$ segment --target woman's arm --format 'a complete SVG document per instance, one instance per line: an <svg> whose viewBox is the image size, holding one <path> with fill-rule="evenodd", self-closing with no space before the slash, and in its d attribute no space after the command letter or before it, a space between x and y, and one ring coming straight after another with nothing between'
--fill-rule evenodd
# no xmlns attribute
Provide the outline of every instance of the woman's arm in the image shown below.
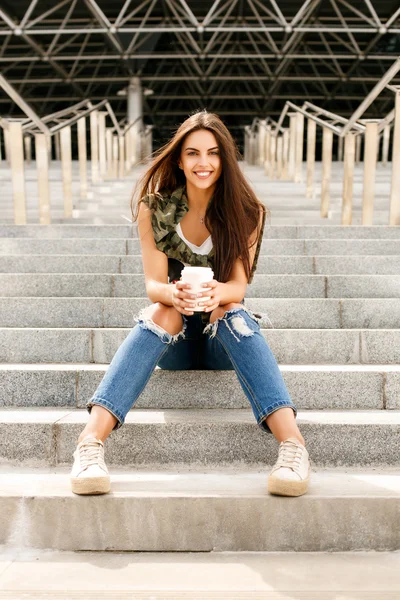
<svg viewBox="0 0 400 600"><path fill-rule="evenodd" d="M164 253L158 250L154 240L150 209L142 202L139 207L138 218L138 230L139 232L146 288L146 292L149 298L153 303L160 302L168 306L172 306L172 293L175 286L168 284L168 258Z"/></svg>

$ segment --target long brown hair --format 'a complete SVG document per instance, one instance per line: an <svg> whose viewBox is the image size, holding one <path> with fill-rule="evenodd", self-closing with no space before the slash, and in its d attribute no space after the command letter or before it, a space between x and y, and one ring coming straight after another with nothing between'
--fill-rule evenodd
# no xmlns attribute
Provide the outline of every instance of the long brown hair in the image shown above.
<svg viewBox="0 0 400 600"><path fill-rule="evenodd" d="M238 162L242 157L229 131L217 114L209 113L204 109L189 116L179 127L170 141L150 156L151 162L149 167L136 184L131 200L131 207L133 222L137 221L139 205L145 195L154 194L165 188L171 191L186 183L186 177L178 165L183 142L188 135L194 131L204 129L213 133L217 141L221 158L222 172L217 182L214 194L205 216L205 224L211 235L214 248L214 278L221 282L227 282L237 257L241 257L248 281L251 270L248 242L251 233L257 229L256 244L260 234L260 211L264 212L266 217L270 217L270 211L260 202L240 169ZM157 209L157 194L153 200ZM134 204L138 210L134 216Z"/></svg>

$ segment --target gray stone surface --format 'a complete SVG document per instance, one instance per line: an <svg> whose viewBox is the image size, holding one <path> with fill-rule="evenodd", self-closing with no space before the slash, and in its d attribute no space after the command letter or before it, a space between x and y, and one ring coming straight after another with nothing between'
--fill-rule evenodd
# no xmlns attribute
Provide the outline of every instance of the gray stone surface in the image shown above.
<svg viewBox="0 0 400 600"><path fill-rule="evenodd" d="M109 465L122 465L130 469L137 465L158 468L162 465L187 466L233 466L240 467L274 465L277 443L273 435L258 427L251 409L178 409L158 410L136 408L127 414L124 425L117 432L113 431L107 440L107 460ZM331 467L397 467L400 459L400 448L398 441L400 430L400 410L385 410L304 410L297 413L297 422L306 440L312 466L320 468ZM2 463L31 466L69 465L78 437L89 417L88 413L79 409L72 410L54 408L4 409L0 410L0 459Z"/></svg>
<svg viewBox="0 0 400 600"><path fill-rule="evenodd" d="M154 597L160 597L158 590L175 590L174 596L197 599L201 590L206 589L215 599L218 588L225 597L241 600L245 597L279 600L283 598L339 598L344 600L387 599L394 600L399 589L399 554L395 551L389 555L383 552L399 549L400 487L398 478L390 471L374 471L363 469L340 471L314 471L308 494L298 499L279 498L266 493L267 470L264 465L260 470L225 468L214 472L153 470L113 471L111 475L113 491L105 496L76 498L70 490L67 472L61 468L14 471L3 468L0 474L0 511L8 517L0 531L1 554L10 560L15 556L16 546L20 547L15 563L7 568L2 577L2 589L37 594L47 586L50 594L68 593L72 581L81 591L96 580L97 597L103 598L103 588L110 591L109 599L137 590L142 598L150 586ZM54 559L50 549L84 551L84 561L82 554L59 555ZM43 559L31 550L25 564L22 559L30 547L47 549ZM213 567L202 581L198 575L206 566ZM279 552L279 556L259 555L260 551ZM355 550L369 550L363 561ZM180 555L176 553L194 551L204 554ZM167 562L162 552L174 552ZM187 589L197 589L193 596L187 596ZM348 556L336 553L352 551ZM254 553L246 559L245 551ZM302 592L297 595L300 580ZM97 550L92 556L87 550Z"/></svg>
<svg viewBox="0 0 400 600"><path fill-rule="evenodd" d="M277 361L290 395L299 411L297 420L310 454L312 473L309 492L295 502L267 494L266 483L269 469L276 462L278 445L275 437L259 428L235 371L166 371L156 369L118 432L112 432L106 442L106 461L111 469L112 491L108 496L78 498L71 493L68 478L78 437L89 418L86 403L97 389L114 354L136 323L132 317L150 302L146 295L137 226L129 221L132 177L91 186L86 201L80 201L77 163L73 164L74 219L64 219L60 165L52 162L50 174L52 225L39 227L36 174L33 168L27 169L28 226L14 226L10 184L3 179L7 169L0 165L0 364L0 543L75 550L280 551L399 550L400 368L400 227L388 227L390 168L377 170L373 227L361 226L362 167L356 167L352 226L340 226L342 164L334 163L328 219L320 219L321 164L316 163L316 197L305 199L305 183L269 182L260 167L241 166L272 213L272 227L266 226L255 280L246 293L246 307L262 314L262 333ZM38 480L31 480L26 470L37 467ZM130 470L122 476L114 471L120 466ZM17 484L17 469L26 471Z"/></svg>
<svg viewBox="0 0 400 600"><path fill-rule="evenodd" d="M400 330L382 330L334 329L261 329L262 333L278 363L309 364L355 364L398 363L400 343ZM91 362L110 363L115 353L130 331L124 328L101 328L97 329L81 328L22 328L18 329L0 328L0 360L4 362Z"/></svg>
<svg viewBox="0 0 400 600"><path fill-rule="evenodd" d="M388 378L396 373L378 366L342 366L335 368L328 366L284 365L279 367L291 398L298 408L315 410L330 409L370 409L399 408L393 400L393 406L385 406L383 398L386 379L386 404L390 404L388 397L396 398L396 387L389 392ZM86 410L86 403L95 393L109 365L43 365L12 365L2 364L0 368L0 407L52 407L79 407ZM183 408L247 408L249 404L234 370L211 372L204 370L190 371L167 371L157 367L152 374L147 385L137 399L132 398L132 407L158 409Z"/></svg>

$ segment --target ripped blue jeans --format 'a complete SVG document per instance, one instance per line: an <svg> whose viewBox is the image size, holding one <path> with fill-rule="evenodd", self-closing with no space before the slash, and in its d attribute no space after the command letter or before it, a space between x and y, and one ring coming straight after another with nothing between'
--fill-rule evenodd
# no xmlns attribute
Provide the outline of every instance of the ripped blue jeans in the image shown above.
<svg viewBox="0 0 400 600"><path fill-rule="evenodd" d="M98 388L86 405L89 414L94 404L101 405L110 411L118 420L113 429L119 429L125 421L126 415L143 390L156 366L169 370L203 369L208 370L235 370L242 388L249 401L258 425L266 432L272 433L265 420L273 412L283 407L291 407L296 418L297 410L291 399L276 360L262 333L257 319L251 311L244 306L227 310L223 316L210 323L210 313L200 312L187 316L182 314L183 330L173 336L151 319L143 315L144 308L135 319L138 324L130 332L115 354Z"/></svg>

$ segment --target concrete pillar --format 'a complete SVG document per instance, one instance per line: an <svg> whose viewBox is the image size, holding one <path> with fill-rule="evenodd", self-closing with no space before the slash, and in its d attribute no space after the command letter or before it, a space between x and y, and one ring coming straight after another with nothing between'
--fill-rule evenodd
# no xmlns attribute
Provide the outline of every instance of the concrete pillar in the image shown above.
<svg viewBox="0 0 400 600"><path fill-rule="evenodd" d="M80 199L86 199L87 197L88 186L87 179L87 153L86 130L86 117L82 117L77 121L78 143L78 158L79 162L80 182Z"/></svg>
<svg viewBox="0 0 400 600"><path fill-rule="evenodd" d="M309 118L307 125L307 183L306 198L313 198L314 188L314 182L315 160L316 136L316 122Z"/></svg>
<svg viewBox="0 0 400 600"><path fill-rule="evenodd" d="M343 182L342 205L341 225L352 225L352 210L353 188L354 175L355 153L355 138L354 133L350 132L345 135L344 152L344 171Z"/></svg>
<svg viewBox="0 0 400 600"><path fill-rule="evenodd" d="M298 112L296 116L296 139L295 162L295 177L294 181L297 183L301 183L303 180L302 166L303 158L303 147L304 125L304 115Z"/></svg>
<svg viewBox="0 0 400 600"><path fill-rule="evenodd" d="M117 179L118 177L118 135L113 135L113 178Z"/></svg>
<svg viewBox="0 0 400 600"><path fill-rule="evenodd" d="M360 135L357 135L355 140L356 150L356 154L355 161L357 165L360 163L361 155L361 148L362 138L362 134L358 134Z"/></svg>
<svg viewBox="0 0 400 600"><path fill-rule="evenodd" d="M387 165L389 152L390 134L390 125L386 125L383 131L383 136L382 157L382 164L385 168Z"/></svg>
<svg viewBox="0 0 400 600"><path fill-rule="evenodd" d="M343 158L344 138L339 136L338 139L338 161L342 161L343 159Z"/></svg>
<svg viewBox="0 0 400 600"><path fill-rule="evenodd" d="M123 178L125 174L125 163L124 154L125 147L124 136L120 134L119 139L119 169L118 176L119 178Z"/></svg>
<svg viewBox="0 0 400 600"><path fill-rule="evenodd" d="M32 156L32 143L31 136L29 135L24 136L25 154L26 162L29 166L31 164Z"/></svg>
<svg viewBox="0 0 400 600"><path fill-rule="evenodd" d="M285 129L283 133L283 139L282 162L282 179L287 180L288 178L288 170L289 148L289 130Z"/></svg>
<svg viewBox="0 0 400 600"><path fill-rule="evenodd" d="M139 77L132 77L129 82L127 98L128 102L127 111L127 122L129 123L139 118L138 122L133 127L136 134L135 137L136 143L133 154L134 156L134 164L140 160L141 152L140 141L140 137L139 133L143 130L143 110L142 91L140 79Z"/></svg>
<svg viewBox="0 0 400 600"><path fill-rule="evenodd" d="M9 122L9 126L8 130L4 130L6 133L9 161L10 159L11 174L13 194L14 212L14 221L15 225L25 225L27 222L26 203L24 169L24 160L23 139L22 126L20 122Z"/></svg>
<svg viewBox="0 0 400 600"><path fill-rule="evenodd" d="M270 139L270 167L269 178L271 179L275 179L276 175L275 168L276 170L276 139L275 135L271 134Z"/></svg>
<svg viewBox="0 0 400 600"><path fill-rule="evenodd" d="M371 120L369 121L364 121L366 125L365 135L364 158L363 198L362 205L362 225L373 225L373 209L375 186L375 179L377 159L378 131L378 120Z"/></svg>
<svg viewBox="0 0 400 600"><path fill-rule="evenodd" d="M106 128L106 147L107 169L107 177L112 179L113 175L113 165L112 142L112 128Z"/></svg>
<svg viewBox="0 0 400 600"><path fill-rule="evenodd" d="M292 113L289 113L290 120L290 124L289 128L290 132L289 137L289 161L288 168L289 180L294 180L295 174L296 145L296 112Z"/></svg>
<svg viewBox="0 0 400 600"><path fill-rule="evenodd" d="M322 165L322 175L321 198L321 218L327 218L329 209L330 199L330 184L331 178L332 158L333 132L329 129L323 126Z"/></svg>
<svg viewBox="0 0 400 600"><path fill-rule="evenodd" d="M260 120L259 124L258 125L258 157L257 164L262 166L264 164L265 160L265 134L266 120Z"/></svg>
<svg viewBox="0 0 400 600"><path fill-rule="evenodd" d="M91 171L91 175L92 183L95 184L99 182L99 168L98 159L99 155L98 146L98 111L94 111L90 113L90 141Z"/></svg>
<svg viewBox="0 0 400 600"><path fill-rule="evenodd" d="M268 176L269 178L270 168L270 149L271 131L271 127L267 126L265 134L265 153L264 170L264 174Z"/></svg>
<svg viewBox="0 0 400 600"><path fill-rule="evenodd" d="M68 218L72 218L72 170L71 147L71 126L67 126L60 130L61 161L63 186L64 204L64 217Z"/></svg>
<svg viewBox="0 0 400 600"><path fill-rule="evenodd" d="M283 139L282 135L278 135L276 145L277 143L276 157L277 155L277 177L282 180L283 164Z"/></svg>
<svg viewBox="0 0 400 600"><path fill-rule="evenodd" d="M10 161L10 150L9 137L9 133L8 129L3 129L4 139L5 157L8 165L10 166L11 162Z"/></svg>
<svg viewBox="0 0 400 600"><path fill-rule="evenodd" d="M54 134L55 146L55 152L56 160L59 161L61 160L60 143L60 133L58 132Z"/></svg>
<svg viewBox="0 0 400 600"><path fill-rule="evenodd" d="M98 111L98 133L99 155L99 171L100 179L103 180L105 179L107 174L106 159L106 140L105 136L106 124L106 118L107 112L103 111Z"/></svg>
<svg viewBox="0 0 400 600"><path fill-rule="evenodd" d="M48 155L48 159L49 165L50 165L52 158L52 141L51 136L46 136L46 140Z"/></svg>
<svg viewBox="0 0 400 600"><path fill-rule="evenodd" d="M398 89L396 93L395 102L395 116L393 138L392 163L391 197L390 198L390 210L389 225L400 225L400 90Z"/></svg>
<svg viewBox="0 0 400 600"><path fill-rule="evenodd" d="M50 208L49 176L48 147L46 137L44 133L35 134L35 145L36 163L38 182L39 214L39 223L42 225L47 225L51 223Z"/></svg>

